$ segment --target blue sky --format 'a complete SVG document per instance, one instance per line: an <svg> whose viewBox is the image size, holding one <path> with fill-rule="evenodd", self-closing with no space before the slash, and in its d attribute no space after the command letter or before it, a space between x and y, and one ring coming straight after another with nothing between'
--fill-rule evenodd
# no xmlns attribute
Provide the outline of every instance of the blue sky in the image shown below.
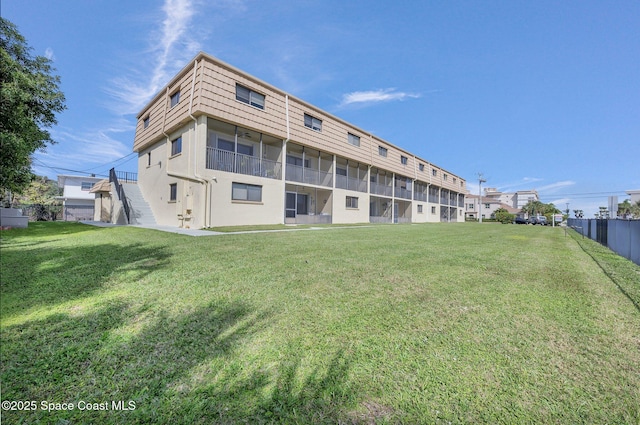
<svg viewBox="0 0 640 425"><path fill-rule="evenodd" d="M51 133L58 143L35 156L34 172L52 177L83 171L105 175L111 167L125 171L137 171L132 148L136 115L157 91L201 50L280 88L466 179L470 190L477 195L477 173L482 172L489 186L505 191L537 189L543 202L554 202L559 208L582 209L590 216L614 194L625 200L625 190L640 189L640 2L636 1L461 1L227 0L101 1L71 0L2 0L2 16L16 24L36 54L50 57L60 76L68 107Z"/></svg>

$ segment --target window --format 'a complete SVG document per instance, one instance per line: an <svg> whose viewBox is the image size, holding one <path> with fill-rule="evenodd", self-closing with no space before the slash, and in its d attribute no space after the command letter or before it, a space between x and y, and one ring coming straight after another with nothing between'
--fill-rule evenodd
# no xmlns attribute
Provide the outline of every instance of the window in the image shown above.
<svg viewBox="0 0 640 425"><path fill-rule="evenodd" d="M305 113L304 116L304 125L307 127L312 129L316 131L322 131L322 121Z"/></svg>
<svg viewBox="0 0 640 425"><path fill-rule="evenodd" d="M347 176L347 170L344 168L342 168L336 167L336 175Z"/></svg>
<svg viewBox="0 0 640 425"><path fill-rule="evenodd" d="M171 156L174 156L180 154L182 150L182 141L181 137L179 137L171 141Z"/></svg>
<svg viewBox="0 0 640 425"><path fill-rule="evenodd" d="M143 128L145 128L146 129L149 125L150 121L150 117L148 114L143 120Z"/></svg>
<svg viewBox="0 0 640 425"><path fill-rule="evenodd" d="M262 186L249 184L237 183L233 182L232 185L232 200L248 201L255 202L261 202Z"/></svg>
<svg viewBox="0 0 640 425"><path fill-rule="evenodd" d="M488 209L492 206L488 203L483 204L485 205L485 209Z"/></svg>
<svg viewBox="0 0 640 425"><path fill-rule="evenodd" d="M170 96L170 108L172 108L178 104L180 99L180 91L176 91L175 93Z"/></svg>
<svg viewBox="0 0 640 425"><path fill-rule="evenodd" d="M383 157L387 157L387 152L388 152L387 148L385 148L381 146L380 145L378 149L379 151L379 155Z"/></svg>
<svg viewBox="0 0 640 425"><path fill-rule="evenodd" d="M468 205L467 203L467 208L468 210L472 210L474 209L474 205L473 203L469 203Z"/></svg>
<svg viewBox="0 0 640 425"><path fill-rule="evenodd" d="M81 190L84 191L88 191L92 189L93 183L91 182L81 182Z"/></svg>
<svg viewBox="0 0 640 425"><path fill-rule="evenodd" d="M443 174L443 180L446 181L447 181L448 177L448 176L447 174Z"/></svg>
<svg viewBox="0 0 640 425"><path fill-rule="evenodd" d="M264 110L265 96L238 84L236 84L236 100L243 102L257 108Z"/></svg>
<svg viewBox="0 0 640 425"><path fill-rule="evenodd" d="M348 133L348 143L355 146L360 146L360 137L357 136L350 133Z"/></svg>
<svg viewBox="0 0 640 425"><path fill-rule="evenodd" d="M431 212L432 214L436 214L436 207L434 206L431 207Z"/></svg>
<svg viewBox="0 0 640 425"><path fill-rule="evenodd" d="M432 169L432 176L435 176L433 177L437 176L437 171L436 169Z"/></svg>
<svg viewBox="0 0 640 425"><path fill-rule="evenodd" d="M407 165L408 159L406 156L401 156L401 162L403 165Z"/></svg>
<svg viewBox="0 0 640 425"><path fill-rule="evenodd" d="M347 196L346 199L346 208L357 209L358 207L358 198L356 197Z"/></svg>
<svg viewBox="0 0 640 425"><path fill-rule="evenodd" d="M420 171L424 171L424 167L425 168L424 164L419 164L419 169Z"/></svg>
<svg viewBox="0 0 640 425"><path fill-rule="evenodd" d="M419 213L423 213L423 205L417 205L417 212Z"/></svg>
<svg viewBox="0 0 640 425"><path fill-rule="evenodd" d="M175 183L168 185L170 186L170 190L169 201L171 202L175 202L177 198L177 183Z"/></svg>
<svg viewBox="0 0 640 425"><path fill-rule="evenodd" d="M458 183L457 182L457 178L454 177L452 181L453 181L454 184Z"/></svg>

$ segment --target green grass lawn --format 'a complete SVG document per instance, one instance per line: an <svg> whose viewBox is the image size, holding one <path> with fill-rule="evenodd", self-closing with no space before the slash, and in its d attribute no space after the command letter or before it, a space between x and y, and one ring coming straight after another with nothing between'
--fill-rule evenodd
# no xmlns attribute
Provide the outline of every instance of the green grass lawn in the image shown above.
<svg viewBox="0 0 640 425"><path fill-rule="evenodd" d="M1 400L37 401L36 411L2 410L2 423L182 423L187 424L336 423L351 424L392 423L473 423L640 424L640 268L591 242L557 228L471 223L381 226L213 236L196 238L135 228L100 228L68 223L31 223L29 228L1 232ZM44 411L41 403L74 403L75 410Z"/></svg>

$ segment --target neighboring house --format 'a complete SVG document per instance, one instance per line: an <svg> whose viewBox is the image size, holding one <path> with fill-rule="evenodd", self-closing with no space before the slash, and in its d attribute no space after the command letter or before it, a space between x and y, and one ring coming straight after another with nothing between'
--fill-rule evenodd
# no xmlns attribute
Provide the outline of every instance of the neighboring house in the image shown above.
<svg viewBox="0 0 640 425"><path fill-rule="evenodd" d="M95 194L90 192L94 184L102 179L94 176L88 177L84 176L58 175L58 186L64 189L62 196L55 198L63 201L62 220L69 221L94 220L94 212Z"/></svg>
<svg viewBox="0 0 640 425"><path fill-rule="evenodd" d="M519 215L521 210L503 202L501 200L483 196L482 199L482 205L478 206L479 199L479 195L465 195L465 217L468 219L478 219L478 211L481 211L483 219L495 219L495 212L499 209L506 209L510 214Z"/></svg>
<svg viewBox="0 0 640 425"><path fill-rule="evenodd" d="M297 223L415 222L464 221L464 196L467 192L464 179L248 74L201 52L139 113L133 150L138 153L138 185L158 224L197 228L234 225Z"/></svg>
<svg viewBox="0 0 640 425"><path fill-rule="evenodd" d="M539 197L537 191L533 190L528 190L513 192L501 192L494 188L486 188L482 197L482 204L481 208L478 207L479 195L466 194L465 199L465 218L470 219L478 219L478 211L482 211L482 218L495 218L495 211L501 207L513 214L524 216L521 212L522 208L530 201L538 201Z"/></svg>

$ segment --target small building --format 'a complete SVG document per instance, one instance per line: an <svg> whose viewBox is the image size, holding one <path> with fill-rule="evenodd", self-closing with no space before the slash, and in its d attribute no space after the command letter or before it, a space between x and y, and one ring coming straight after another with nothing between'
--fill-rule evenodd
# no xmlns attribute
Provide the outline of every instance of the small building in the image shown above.
<svg viewBox="0 0 640 425"><path fill-rule="evenodd" d="M94 206L94 213L93 220L101 222L111 222L112 216L112 210L113 206L111 198L111 184L108 179L103 179L95 184L89 192L95 195Z"/></svg>
<svg viewBox="0 0 640 425"><path fill-rule="evenodd" d="M62 196L55 198L63 201L62 220L67 221L94 220L95 207L95 194L91 192L93 185L103 179L93 176L58 175L58 186L64 189Z"/></svg>

